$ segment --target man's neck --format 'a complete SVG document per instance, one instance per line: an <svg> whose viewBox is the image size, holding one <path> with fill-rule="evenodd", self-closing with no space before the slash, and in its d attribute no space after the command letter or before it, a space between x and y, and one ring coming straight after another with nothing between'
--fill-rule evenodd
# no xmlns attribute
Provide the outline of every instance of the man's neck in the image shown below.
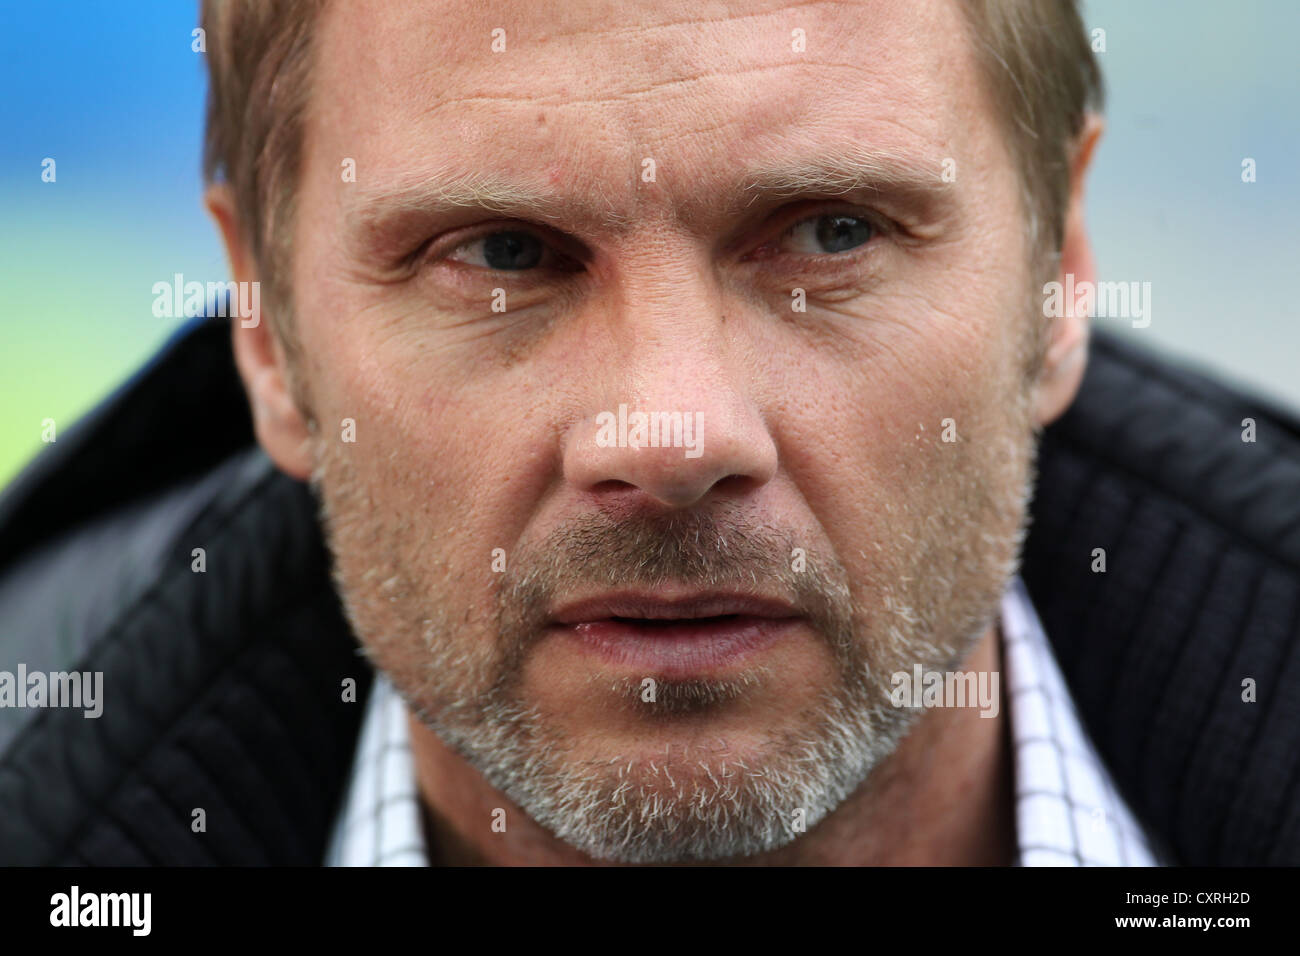
<svg viewBox="0 0 1300 956"><path fill-rule="evenodd" d="M743 861L760 865L1005 865L1014 862L1016 851L1013 767L1009 720L1002 698L993 717L984 717L976 707L933 708L924 712L894 754L833 813L805 835L783 848ZM589 864L596 862L540 828L414 717L408 717L419 787L425 812L425 830L432 862L448 865L506 865ZM966 671L998 673L1001 669L1001 646L996 625L990 628L963 666ZM505 809L506 832L496 832L490 824L495 810Z"/></svg>

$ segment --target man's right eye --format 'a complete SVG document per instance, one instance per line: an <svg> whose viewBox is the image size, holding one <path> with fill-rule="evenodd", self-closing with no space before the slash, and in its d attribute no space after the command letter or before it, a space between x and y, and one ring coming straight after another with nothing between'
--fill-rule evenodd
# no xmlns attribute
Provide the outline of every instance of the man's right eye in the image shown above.
<svg viewBox="0 0 1300 956"><path fill-rule="evenodd" d="M530 231L515 229L487 232L459 244L446 255L445 259L485 270L519 272L542 268L569 271L575 264L544 239Z"/></svg>

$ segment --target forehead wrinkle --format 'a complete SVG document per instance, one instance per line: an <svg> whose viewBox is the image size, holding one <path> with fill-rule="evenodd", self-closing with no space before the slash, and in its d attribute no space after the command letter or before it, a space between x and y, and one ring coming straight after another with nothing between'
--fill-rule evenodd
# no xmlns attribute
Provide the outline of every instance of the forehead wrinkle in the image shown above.
<svg viewBox="0 0 1300 956"><path fill-rule="evenodd" d="M619 88L594 96L576 96L560 91L529 93L457 93L430 105L432 110L450 107L459 109L471 105L508 105L560 107L601 107L627 102L639 102L658 96L669 95L692 102L701 95L695 90L698 84L713 82L728 82L791 70L803 72L820 69L832 69L858 76L862 74L861 63L818 60L788 60L749 66L713 67L683 76L661 78L634 88Z"/></svg>
<svg viewBox="0 0 1300 956"><path fill-rule="evenodd" d="M646 22L661 11L654 6L648 6L638 13L641 19L635 23L627 23L625 17L597 26L585 25L586 11L576 12L571 19L565 16L566 8L561 5L548 18L549 31L544 39L572 39L596 36L606 39L620 39L625 36L641 37L655 32L680 28L693 29L710 26L730 26L744 20L780 17L806 8L843 6L845 0L797 0L793 2L778 0L762 8L737 13L723 6L725 14L713 16L668 16L656 22ZM696 11L703 5L691 0L676 6ZM673 5L663 4L660 9L669 10Z"/></svg>

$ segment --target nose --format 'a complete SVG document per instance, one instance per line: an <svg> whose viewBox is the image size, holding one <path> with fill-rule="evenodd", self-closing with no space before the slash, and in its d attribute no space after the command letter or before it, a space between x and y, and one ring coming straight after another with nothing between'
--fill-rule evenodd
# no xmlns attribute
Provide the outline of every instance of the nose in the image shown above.
<svg viewBox="0 0 1300 956"><path fill-rule="evenodd" d="M566 482L585 493L611 498L640 499L660 508L685 509L702 503L710 494L748 494L772 479L777 469L777 448L768 426L753 400L743 365L723 341L720 314L717 321L673 322L644 335L626 334L615 351L588 357L591 391L585 416L569 430L562 463Z"/></svg>
<svg viewBox="0 0 1300 956"><path fill-rule="evenodd" d="M667 508L682 509L698 505L715 489L720 493L743 494L765 484L775 474L775 445L754 413L722 401L686 401L670 406L662 402L647 401L638 403L619 402L618 406L601 410L573 436L565 454L564 468L567 481L585 492L604 495L638 493Z"/></svg>

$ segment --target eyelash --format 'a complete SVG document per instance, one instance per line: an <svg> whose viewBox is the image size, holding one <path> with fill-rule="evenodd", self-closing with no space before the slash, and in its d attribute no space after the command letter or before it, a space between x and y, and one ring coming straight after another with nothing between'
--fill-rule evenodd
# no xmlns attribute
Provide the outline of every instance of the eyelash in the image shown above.
<svg viewBox="0 0 1300 956"><path fill-rule="evenodd" d="M766 261L771 258L786 257L800 260L808 266L815 267L838 268L847 263L859 263L874 251L880 240L892 234L896 228L894 223L874 211L852 207L827 207L818 209L810 213L802 211L794 216L786 226L781 229L774 240L762 244L756 249L742 257L742 261ZM771 245L783 243L799 226L827 217L840 217L857 219L868 225L872 233L865 242L841 253L802 254L776 253L771 256L756 256L759 251Z"/></svg>
<svg viewBox="0 0 1300 956"><path fill-rule="evenodd" d="M859 263L874 251L880 240L892 234L896 228L894 223L874 211L857 208L841 208L835 207L798 215L779 231L774 240L768 240L741 257L741 262L768 261L774 258L789 258L799 260L814 268L839 268L848 263ZM826 253L815 255L776 252L770 255L757 255L761 250L784 241L798 228L806 223L830 216L840 216L858 219L867 224L872 231L870 237L860 245L840 253ZM560 250L541 227L524 221L504 221L485 225L473 235L450 246L440 255L431 251L438 244L435 238L426 240L407 257L406 261L416 268L435 262L448 262L476 271L502 275L509 274L509 270L492 270L450 260L450 256L496 233L517 231L531 234L545 245L548 251L569 263L580 263L579 259ZM540 267L528 270L519 270L520 277L536 273Z"/></svg>

